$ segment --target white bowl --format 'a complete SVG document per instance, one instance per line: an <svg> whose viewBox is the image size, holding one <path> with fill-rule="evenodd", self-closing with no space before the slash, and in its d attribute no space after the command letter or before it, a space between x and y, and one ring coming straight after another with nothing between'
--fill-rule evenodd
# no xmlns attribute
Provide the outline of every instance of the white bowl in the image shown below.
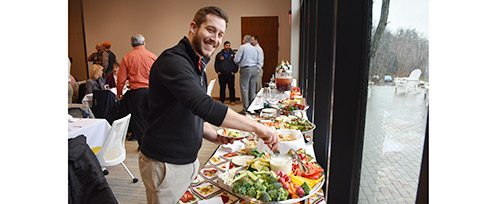
<svg viewBox="0 0 501 204"><path fill-rule="evenodd" d="M291 157L287 155L280 155L282 156L272 157L270 160L270 166L271 170L278 172L279 171L289 174L291 171L292 173L292 157Z"/></svg>
<svg viewBox="0 0 501 204"><path fill-rule="evenodd" d="M293 149L297 151L297 150L302 148L303 150L305 147L305 143L304 138L300 130L293 130L285 129L283 130L275 130L279 133L277 134L288 135L293 135L295 139L290 141L279 141L278 148L279 152L280 155L284 155L287 154L290 149ZM265 144L263 140L259 138L258 141L257 147L258 151L265 151L270 153L273 154L273 153L269 147Z"/></svg>
<svg viewBox="0 0 501 204"><path fill-rule="evenodd" d="M313 131L315 130L316 126L316 125L312 123L313 124L313 128L309 130L302 131L303 137L304 135L305 140L308 144L312 142L313 142Z"/></svg>

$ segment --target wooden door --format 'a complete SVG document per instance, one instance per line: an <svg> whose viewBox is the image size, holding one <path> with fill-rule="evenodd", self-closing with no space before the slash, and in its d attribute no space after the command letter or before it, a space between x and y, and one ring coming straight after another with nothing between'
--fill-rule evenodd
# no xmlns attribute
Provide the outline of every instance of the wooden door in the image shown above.
<svg viewBox="0 0 501 204"><path fill-rule="evenodd" d="M263 75L262 82L264 88L264 84L269 82L271 77L275 70L275 68L278 64L278 27L279 25L278 20L278 16L272 16L268 17L241 17L241 40L246 35L259 35L259 43L262 48L264 52L264 58Z"/></svg>
<svg viewBox="0 0 501 204"><path fill-rule="evenodd" d="M72 60L70 73L79 81L85 80L89 78L89 75L87 65L87 57L85 45L85 35L83 23L83 17L82 0L69 0L68 3L68 55Z"/></svg>

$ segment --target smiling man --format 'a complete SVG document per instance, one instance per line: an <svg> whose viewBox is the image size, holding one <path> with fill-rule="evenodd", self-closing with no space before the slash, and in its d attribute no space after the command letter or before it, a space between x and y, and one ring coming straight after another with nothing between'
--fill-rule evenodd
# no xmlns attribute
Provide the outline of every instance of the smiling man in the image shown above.
<svg viewBox="0 0 501 204"><path fill-rule="evenodd" d="M221 103L214 101L206 93L207 81L205 73L205 66L208 62L210 57L221 43L227 27L228 17L220 8L211 6L199 9L190 25L188 36L183 38L177 45L164 51L153 64L150 72L148 101L150 109L147 119L147 129L140 148L139 159L140 172L145 186L148 203L176 203L181 197L197 174L199 166L197 155L202 143L202 138L218 144L225 144L233 141L218 135L209 123L219 126L254 132L276 151L278 144L278 138L276 132L268 127L242 116Z"/></svg>

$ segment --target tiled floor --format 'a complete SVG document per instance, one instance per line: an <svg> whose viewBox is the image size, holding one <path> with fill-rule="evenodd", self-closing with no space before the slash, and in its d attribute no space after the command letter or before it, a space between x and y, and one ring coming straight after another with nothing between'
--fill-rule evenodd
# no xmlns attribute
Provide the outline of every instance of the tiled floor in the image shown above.
<svg viewBox="0 0 501 204"><path fill-rule="evenodd" d="M427 109L424 90L419 88L417 91L411 91L407 93L395 92L395 88L391 86L372 86L371 95L367 103L366 124L365 131L361 181L360 184L359 203L363 204L388 203L415 203L423 146L426 124Z"/></svg>

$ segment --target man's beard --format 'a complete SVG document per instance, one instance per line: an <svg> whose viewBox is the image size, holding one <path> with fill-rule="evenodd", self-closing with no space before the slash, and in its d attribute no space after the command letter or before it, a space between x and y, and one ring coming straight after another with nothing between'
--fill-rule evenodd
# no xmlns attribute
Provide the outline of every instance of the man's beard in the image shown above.
<svg viewBox="0 0 501 204"><path fill-rule="evenodd" d="M205 56L202 48L203 46L203 38L199 37L198 32L197 32L194 37L193 39L194 41L194 48L196 52L204 57L208 57L207 58L211 57L211 56L214 52L209 53L206 55Z"/></svg>

